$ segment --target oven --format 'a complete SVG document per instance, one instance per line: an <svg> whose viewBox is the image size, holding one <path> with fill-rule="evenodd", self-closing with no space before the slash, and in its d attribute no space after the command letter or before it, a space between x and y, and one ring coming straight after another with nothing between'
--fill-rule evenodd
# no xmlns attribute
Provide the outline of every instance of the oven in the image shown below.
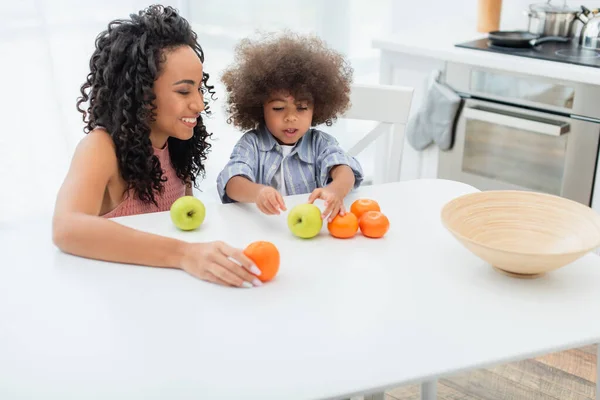
<svg viewBox="0 0 600 400"><path fill-rule="evenodd" d="M598 155L600 132L600 87L572 82L497 70L458 63L448 62L445 71L445 80L464 100L455 124L453 145L449 151L440 151L438 167L438 177L467 183L481 190L531 190L558 195L591 206Z"/></svg>

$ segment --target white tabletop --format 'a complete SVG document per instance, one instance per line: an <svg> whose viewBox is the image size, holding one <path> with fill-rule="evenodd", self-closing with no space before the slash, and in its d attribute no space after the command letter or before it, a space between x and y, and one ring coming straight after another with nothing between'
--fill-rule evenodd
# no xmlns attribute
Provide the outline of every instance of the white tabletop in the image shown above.
<svg viewBox="0 0 600 400"><path fill-rule="evenodd" d="M271 240L280 248L282 263L278 278L262 287L249 289L226 288L200 281L181 271L115 264L78 258L61 253L51 244L49 223L0 231L2 262L0 268L0 399L316 399L370 392L475 368L600 341L600 318L594 317L600 306L600 258L591 254L538 280L519 280L501 275L463 248L442 226L439 217L442 204L455 197L476 190L464 184L440 180L422 180L362 188L347 199L347 204L359 196L377 199L392 223L385 239L373 240L359 236L349 240L332 239L325 230L314 240L295 239L286 227L286 215L268 217L261 214L251 205L209 205L205 224L196 232L178 232L172 225L166 212L120 219L123 223L145 230L191 240L222 239L240 248L255 240ZM305 200L306 195L286 199L289 206Z"/></svg>

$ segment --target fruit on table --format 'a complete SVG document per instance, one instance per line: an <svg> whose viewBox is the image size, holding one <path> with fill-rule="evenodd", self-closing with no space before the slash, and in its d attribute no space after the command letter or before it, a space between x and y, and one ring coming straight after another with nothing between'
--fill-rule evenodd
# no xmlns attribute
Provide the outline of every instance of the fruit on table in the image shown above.
<svg viewBox="0 0 600 400"><path fill-rule="evenodd" d="M192 196L182 196L173 203L170 209L170 217L175 226L182 230L187 231L196 229L202 224L205 218L206 212L205 206L202 201Z"/></svg>
<svg viewBox="0 0 600 400"><path fill-rule="evenodd" d="M280 254L277 248L273 243L266 241L257 241L250 244L244 249L243 253L254 262L254 264L260 269L261 274L256 277L263 282L271 281L278 273L280 264Z"/></svg>
<svg viewBox="0 0 600 400"><path fill-rule="evenodd" d="M372 238L380 238L384 236L388 230L390 225L388 218L384 214L379 211L368 211L363 214L359 220L359 226L362 234L367 237Z"/></svg>
<svg viewBox="0 0 600 400"><path fill-rule="evenodd" d="M358 230L359 225L358 220L355 214L351 213L347 213L342 217L339 213L332 221L328 223L328 229L331 236L338 238L350 238L354 236Z"/></svg>
<svg viewBox="0 0 600 400"><path fill-rule="evenodd" d="M316 236L320 231L322 227L322 223L321 210L316 205L307 203L303 204L297 205L289 211L287 222L289 228L294 235L298 237L307 239Z"/></svg>
<svg viewBox="0 0 600 400"><path fill-rule="evenodd" d="M366 212L371 211L381 211L379 204L375 200L364 198L353 201L350 210L360 221L361 216Z"/></svg>

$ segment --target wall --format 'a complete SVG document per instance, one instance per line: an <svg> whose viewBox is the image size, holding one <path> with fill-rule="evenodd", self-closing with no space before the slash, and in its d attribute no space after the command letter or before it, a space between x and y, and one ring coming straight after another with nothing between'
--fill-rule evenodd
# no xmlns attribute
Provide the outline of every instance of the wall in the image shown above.
<svg viewBox="0 0 600 400"><path fill-rule="evenodd" d="M439 0L432 0L420 2L409 1L397 1L393 2L393 31L405 31L409 29L414 29L416 33L423 30L424 24L442 32L446 29L451 31L468 29L475 31L477 21L477 0L455 0L451 1ZM546 3L542 0L503 0L500 28L504 30L516 30L527 29L528 18L524 13L530 4ZM600 8L600 1L596 0L588 1L574 1L568 0L566 4L573 7L578 7L582 4L589 8ZM561 0L551 0L552 4L562 4Z"/></svg>

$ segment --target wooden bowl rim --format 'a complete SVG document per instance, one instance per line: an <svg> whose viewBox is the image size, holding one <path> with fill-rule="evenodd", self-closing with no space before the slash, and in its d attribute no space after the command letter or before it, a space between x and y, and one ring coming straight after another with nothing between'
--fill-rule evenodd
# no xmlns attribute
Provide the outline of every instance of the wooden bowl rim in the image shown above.
<svg viewBox="0 0 600 400"><path fill-rule="evenodd" d="M579 250L557 253L546 253L517 251L498 248L462 235L454 229L449 226L448 221L448 209L460 201L470 197L477 197L484 194L495 194L506 195L510 194L527 195L534 197L541 197L557 199L560 201L567 202L578 207L585 213L589 214L592 221L598 232L598 237L600 238L600 215L590 207L584 205L576 201L559 196L546 193L520 190L487 190L469 193L459 196L449 201L442 207L441 216L442 223L447 230L460 239L496 252L503 252L508 254L528 256L559 256L574 255L582 253L586 253L600 246L600 240L596 245L583 248Z"/></svg>

